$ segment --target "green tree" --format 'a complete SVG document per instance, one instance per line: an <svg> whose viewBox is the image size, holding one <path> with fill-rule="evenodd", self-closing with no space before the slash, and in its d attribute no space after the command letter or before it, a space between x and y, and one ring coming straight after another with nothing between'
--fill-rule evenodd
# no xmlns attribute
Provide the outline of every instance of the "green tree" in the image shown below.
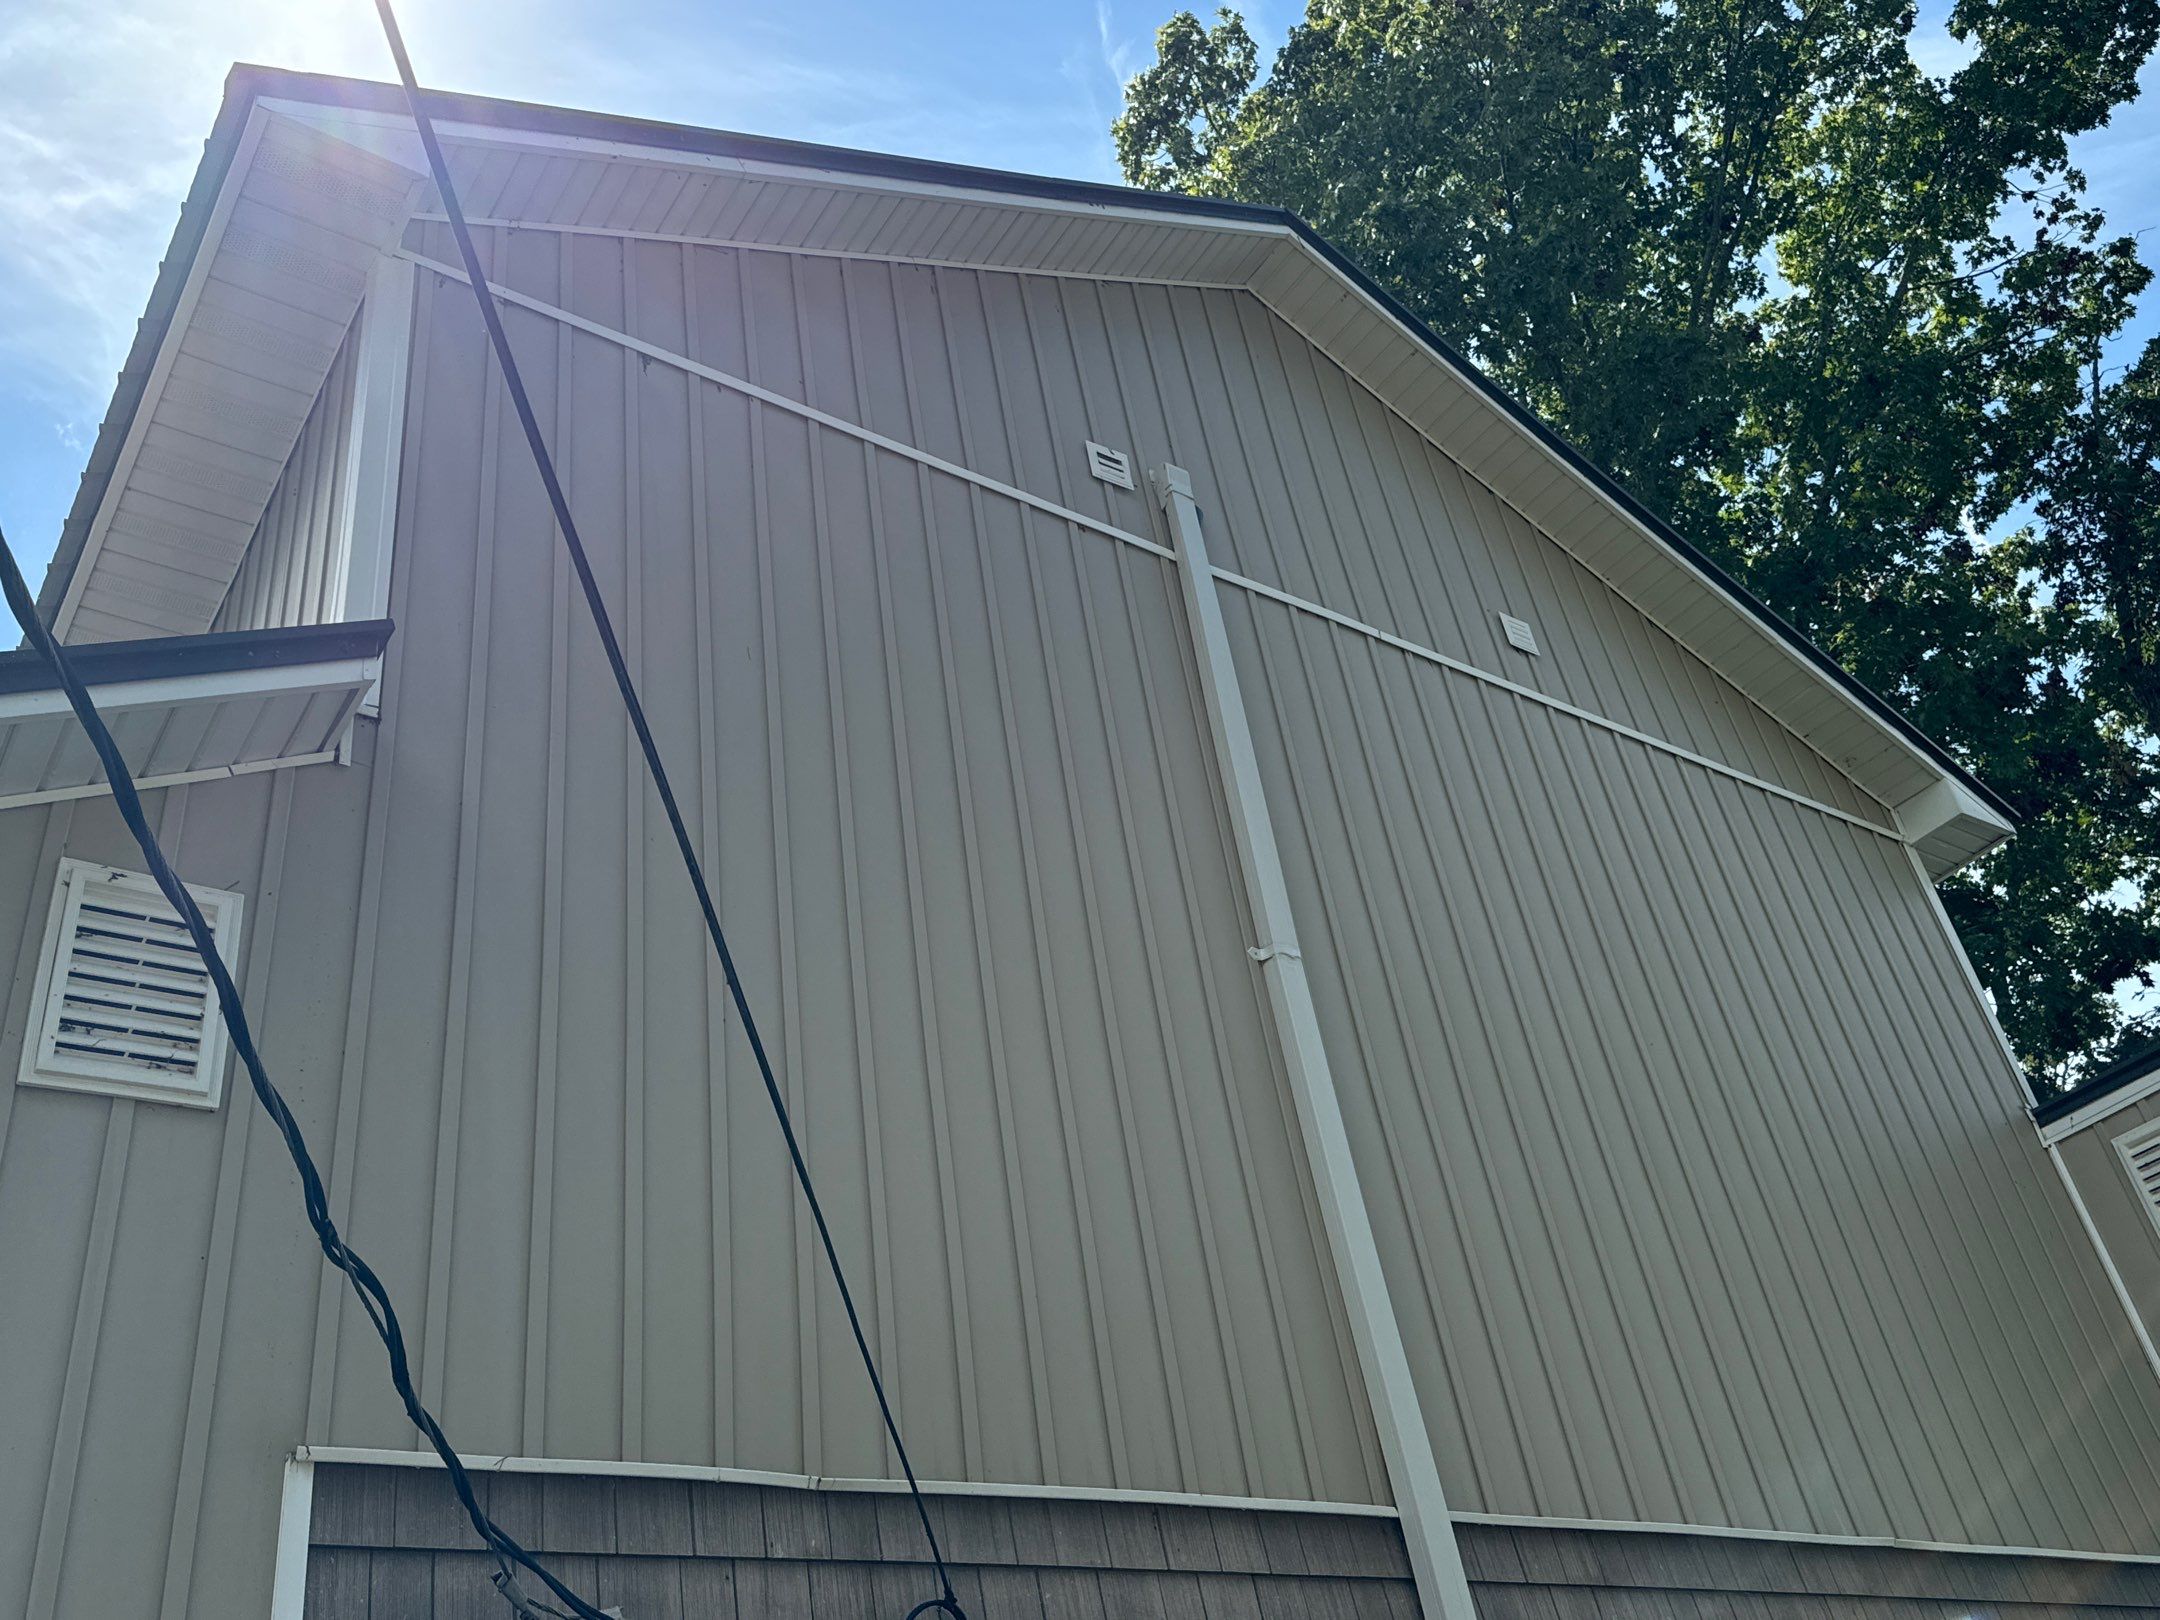
<svg viewBox="0 0 2160 1620"><path fill-rule="evenodd" d="M1175 16L1158 34L1158 61L1132 80L1113 136L1131 182L1290 206L1866 681L1942 739L2016 806L2024 823L2009 847L1944 885L1945 899L2035 1081L2067 1084L2082 1054L2119 1033L2114 987L2160 963L2160 505L2160 357L2100 390L2093 367L2149 279L2128 238L2110 238L2067 146L2130 96L2160 26L2153 0L1960 0L1949 20L1971 59L1947 75L1922 72L1907 49L1915 18L1907 0L1314 0L1266 72L1239 16Z"/></svg>

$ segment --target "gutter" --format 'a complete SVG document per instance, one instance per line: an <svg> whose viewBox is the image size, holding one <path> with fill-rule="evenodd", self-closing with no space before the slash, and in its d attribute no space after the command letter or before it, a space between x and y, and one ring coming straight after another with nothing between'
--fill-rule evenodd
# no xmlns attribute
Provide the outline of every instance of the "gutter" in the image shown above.
<svg viewBox="0 0 2160 1620"><path fill-rule="evenodd" d="M235 631L90 644L70 649L71 663L88 686L374 658L382 654L394 629L393 620L379 619L319 625ZM0 654L0 696L56 691L60 686L50 667L35 650L23 649Z"/></svg>

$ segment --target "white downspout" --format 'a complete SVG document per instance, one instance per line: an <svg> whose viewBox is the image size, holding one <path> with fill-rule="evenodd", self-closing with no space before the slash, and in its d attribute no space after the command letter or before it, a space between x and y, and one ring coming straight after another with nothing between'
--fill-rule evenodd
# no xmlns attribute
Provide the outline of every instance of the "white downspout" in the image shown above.
<svg viewBox="0 0 2160 1620"><path fill-rule="evenodd" d="M1171 530L1185 608L1257 941L1250 950L1260 969L1331 1251L1424 1614L1430 1620L1474 1620L1475 1612L1429 1436L1386 1283L1299 948L1287 888L1188 472L1168 464L1150 476Z"/></svg>

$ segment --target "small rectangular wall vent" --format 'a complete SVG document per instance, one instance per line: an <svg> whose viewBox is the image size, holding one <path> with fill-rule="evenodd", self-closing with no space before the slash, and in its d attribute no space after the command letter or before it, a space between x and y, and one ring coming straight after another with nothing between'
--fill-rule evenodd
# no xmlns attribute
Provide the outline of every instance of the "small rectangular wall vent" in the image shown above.
<svg viewBox="0 0 2160 1620"><path fill-rule="evenodd" d="M206 967L177 914L147 875L69 858L60 867L33 1000L37 1021L25 1036L19 1083L204 1107L218 1105L227 1041ZM237 893L190 886L229 965L237 942L242 900Z"/></svg>
<svg viewBox="0 0 2160 1620"><path fill-rule="evenodd" d="M1135 487L1130 458L1127 454L1090 441L1086 445L1090 473L1097 479L1129 490Z"/></svg>
<svg viewBox="0 0 2160 1620"><path fill-rule="evenodd" d="M2126 1132L2114 1139L2114 1144L2123 1161L2139 1200L2156 1227L2160 1227L2160 1120L2154 1120Z"/></svg>
<svg viewBox="0 0 2160 1620"><path fill-rule="evenodd" d="M1498 619L1508 644L1516 649L1533 656L1539 655L1539 649L1532 626L1528 621L1505 613L1499 613Z"/></svg>

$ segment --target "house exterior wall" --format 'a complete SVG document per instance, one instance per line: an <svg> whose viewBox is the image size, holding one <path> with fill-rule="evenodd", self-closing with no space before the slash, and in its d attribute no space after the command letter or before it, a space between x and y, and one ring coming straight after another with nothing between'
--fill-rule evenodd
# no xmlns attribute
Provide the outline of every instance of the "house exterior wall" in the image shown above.
<svg viewBox="0 0 2160 1620"><path fill-rule="evenodd" d="M1842 812L1831 816L1262 597L1223 588L1325 1029L1453 1508L2138 1553L2160 1547L2160 1394L2047 1167L1921 879L1861 793L1384 416L1246 298L532 233L488 235L496 274L522 290L1146 536L1145 501L1084 476L1083 439L1186 465L1229 565ZM728 921L920 1469L927 1477L1369 1503L1387 1491L1273 1055L1169 562L520 308L507 321ZM242 981L352 1237L400 1301L427 1396L467 1451L887 1476L894 1470L750 1067L462 285L420 274L381 726L362 721L353 762L158 797L185 878L248 894ZM308 1243L279 1145L236 1085L216 1115L15 1090L0 1111L1 1296L61 1303L0 1320L0 1350L27 1398L0 1405L0 1502L0 1600L34 1616L261 1612L282 1457L297 1443L409 1448L373 1337ZM21 941L0 1066L12 1067L54 863L63 853L135 864L106 805L0 814L0 941ZM1532 618L1547 652L1505 664L1498 610Z"/></svg>
<svg viewBox="0 0 2160 1620"><path fill-rule="evenodd" d="M2120 1109L2059 1140L2058 1149L2099 1238L2149 1332L2160 1328L2160 1233L2132 1181L2115 1140L2160 1118L2160 1096L2149 1096Z"/></svg>

